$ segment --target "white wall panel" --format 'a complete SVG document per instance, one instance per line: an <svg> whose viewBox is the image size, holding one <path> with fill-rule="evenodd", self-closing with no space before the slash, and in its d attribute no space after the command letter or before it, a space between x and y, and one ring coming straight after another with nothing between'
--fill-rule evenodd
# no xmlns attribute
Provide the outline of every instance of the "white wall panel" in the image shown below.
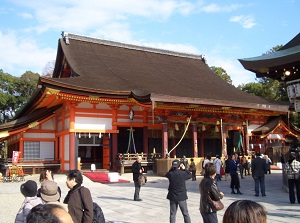
<svg viewBox="0 0 300 223"><path fill-rule="evenodd" d="M47 130L55 130L55 118L53 118L49 120L42 124L42 129Z"/></svg>
<svg viewBox="0 0 300 223"><path fill-rule="evenodd" d="M127 119L117 119L118 122L127 122L127 123L131 121L129 118ZM140 119L134 119L134 122L137 123L141 123L144 121Z"/></svg>
<svg viewBox="0 0 300 223"><path fill-rule="evenodd" d="M40 142L40 158L48 159L52 160L50 159L54 160L54 142Z"/></svg>
<svg viewBox="0 0 300 223"><path fill-rule="evenodd" d="M58 124L58 132L62 131L62 121L59 121Z"/></svg>
<svg viewBox="0 0 300 223"><path fill-rule="evenodd" d="M111 110L110 106L106 104L104 104L100 103L96 105L96 108L99 109L107 109Z"/></svg>
<svg viewBox="0 0 300 223"><path fill-rule="evenodd" d="M69 129L70 123L70 119L68 118L66 118L64 123L65 127L65 130Z"/></svg>
<svg viewBox="0 0 300 223"><path fill-rule="evenodd" d="M89 118L79 117L75 117L75 130L78 129L98 130L111 130L112 128L112 121L111 119L97 118Z"/></svg>
<svg viewBox="0 0 300 223"><path fill-rule="evenodd" d="M69 146L70 148L69 143L69 135L65 135L64 138L64 160L69 160Z"/></svg>
<svg viewBox="0 0 300 223"><path fill-rule="evenodd" d="M75 107L79 108L93 108L93 105L91 103L85 102L80 102L82 103L78 104L79 105Z"/></svg>
<svg viewBox="0 0 300 223"><path fill-rule="evenodd" d="M276 139L276 138L279 139L283 138L283 134L269 134L267 138Z"/></svg>
<svg viewBox="0 0 300 223"><path fill-rule="evenodd" d="M53 139L55 138L55 134L53 133L24 133L23 136L23 138L46 138Z"/></svg>
<svg viewBox="0 0 300 223"><path fill-rule="evenodd" d="M127 105L124 105L120 106L121 107L117 110L124 110L122 111L126 110L124 111L129 111L129 107Z"/></svg>
<svg viewBox="0 0 300 223"><path fill-rule="evenodd" d="M66 170L70 170L69 164L67 163L64 164L64 169Z"/></svg>

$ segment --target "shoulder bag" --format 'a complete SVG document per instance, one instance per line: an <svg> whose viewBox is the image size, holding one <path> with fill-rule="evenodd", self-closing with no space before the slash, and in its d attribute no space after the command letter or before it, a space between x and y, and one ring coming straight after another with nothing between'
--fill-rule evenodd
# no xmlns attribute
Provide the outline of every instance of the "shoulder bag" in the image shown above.
<svg viewBox="0 0 300 223"><path fill-rule="evenodd" d="M299 173L295 172L297 173L293 173L294 177L295 180L300 181L300 173L298 172ZM294 172L292 165L291 163L290 166L293 172Z"/></svg>
<svg viewBox="0 0 300 223"><path fill-rule="evenodd" d="M221 210L224 209L224 204L220 201L222 200L218 200L216 201L211 199L210 194L208 194L208 199L211 205L211 208L213 212L216 212Z"/></svg>
<svg viewBox="0 0 300 223"><path fill-rule="evenodd" d="M105 219L104 214L100 206L95 202L93 202L93 223L105 223ZM84 209L85 209L83 201L81 192L81 188L80 187L79 192L81 200L82 208L84 213Z"/></svg>
<svg viewBox="0 0 300 223"><path fill-rule="evenodd" d="M139 185L142 185L140 186L145 185L146 181L147 183L147 178L144 174L140 174L138 178L138 181Z"/></svg>

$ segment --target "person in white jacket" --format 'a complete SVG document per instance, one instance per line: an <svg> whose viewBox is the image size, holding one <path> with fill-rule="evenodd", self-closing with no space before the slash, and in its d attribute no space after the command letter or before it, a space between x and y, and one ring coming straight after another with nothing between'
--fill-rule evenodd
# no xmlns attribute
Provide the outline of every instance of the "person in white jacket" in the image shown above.
<svg viewBox="0 0 300 223"><path fill-rule="evenodd" d="M42 204L42 202L41 198L38 198L37 195L37 184L35 181L29 180L28 181L22 184L20 188L21 193L22 193L25 198L16 216L15 223L26 223L26 218L31 209L39 204Z"/></svg>
<svg viewBox="0 0 300 223"><path fill-rule="evenodd" d="M215 164L216 170L216 179L217 181L221 181L221 177L220 170L222 166L222 161L220 159L219 155L216 155L216 157L213 162Z"/></svg>

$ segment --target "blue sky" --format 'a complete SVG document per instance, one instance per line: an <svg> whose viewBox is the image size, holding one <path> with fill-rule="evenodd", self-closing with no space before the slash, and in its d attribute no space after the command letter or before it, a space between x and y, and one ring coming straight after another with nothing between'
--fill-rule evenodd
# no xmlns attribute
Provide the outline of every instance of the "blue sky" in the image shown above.
<svg viewBox="0 0 300 223"><path fill-rule="evenodd" d="M84 1L80 0L53 0L49 1L33 0L0 0L0 69L14 76L19 76L28 71L36 72L42 74L47 64L56 58L57 45L62 31L104 39L189 53L205 55L208 65L224 68L231 77L235 86L241 84L255 81L255 74L244 69L237 59L258 56L266 52L276 45L285 44L300 32L300 1L296 0L195 0L91 0Z"/></svg>

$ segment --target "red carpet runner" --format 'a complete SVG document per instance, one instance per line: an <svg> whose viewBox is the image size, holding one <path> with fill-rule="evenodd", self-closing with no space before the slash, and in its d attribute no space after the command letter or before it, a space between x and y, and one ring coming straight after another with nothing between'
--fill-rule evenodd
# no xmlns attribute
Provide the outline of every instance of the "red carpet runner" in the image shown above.
<svg viewBox="0 0 300 223"><path fill-rule="evenodd" d="M108 177L108 173L104 172L83 172L83 175L87 177L91 180L95 182L104 183L104 184L115 183L129 183L130 181L119 179L118 182L110 182Z"/></svg>

